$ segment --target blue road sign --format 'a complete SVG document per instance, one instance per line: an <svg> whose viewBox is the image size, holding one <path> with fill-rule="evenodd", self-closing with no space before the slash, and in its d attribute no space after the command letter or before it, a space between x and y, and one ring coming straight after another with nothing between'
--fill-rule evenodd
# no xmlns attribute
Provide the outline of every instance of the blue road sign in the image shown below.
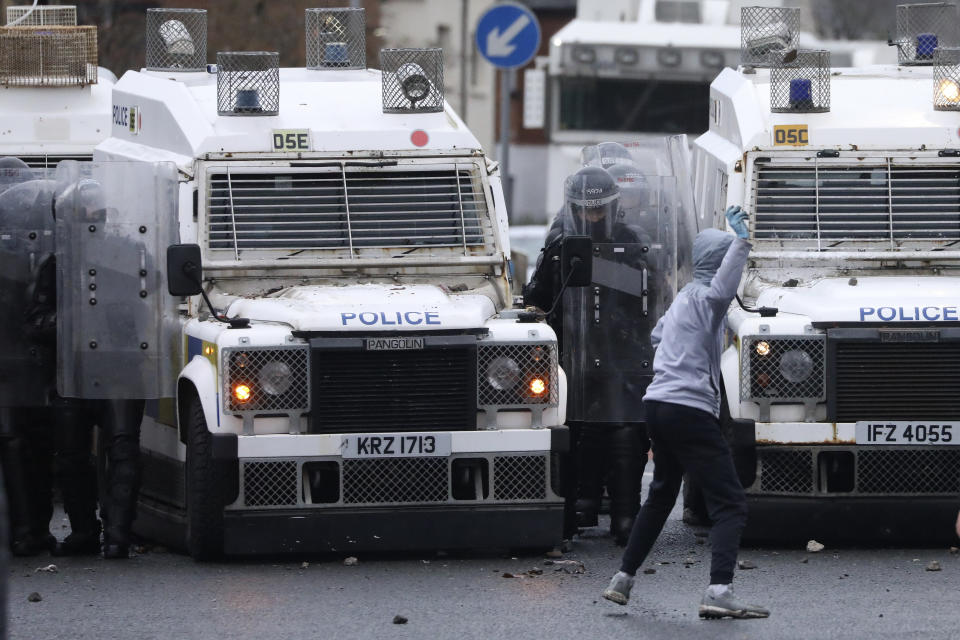
<svg viewBox="0 0 960 640"><path fill-rule="evenodd" d="M524 66L534 57L539 47L541 35L540 27L536 17L529 9L519 4L504 3L495 5L486 11L479 19L476 30L476 45L479 52L485 59L496 67L509 69Z"/></svg>

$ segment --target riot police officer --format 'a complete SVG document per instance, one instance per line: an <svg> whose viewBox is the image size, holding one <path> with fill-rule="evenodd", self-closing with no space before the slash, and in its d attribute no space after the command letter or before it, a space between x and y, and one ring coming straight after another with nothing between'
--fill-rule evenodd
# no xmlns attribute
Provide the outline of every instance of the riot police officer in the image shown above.
<svg viewBox="0 0 960 640"><path fill-rule="evenodd" d="M652 353L649 342L649 331L653 326L644 316L646 272L645 246L639 233L620 219L620 189L608 172L598 166L585 166L565 182L565 207L552 225L534 275L524 292L525 303L553 310L548 320L560 337L561 358L568 377L568 422L573 430L577 479L576 526L596 526L603 480L608 473L611 498L611 532L619 543L624 544L639 506L640 484L649 446L644 431L641 398L651 371ZM554 305L562 287L559 265L561 240L568 235L587 235L593 242L593 282L589 287L565 290L561 303ZM570 511L571 491L568 491L567 535L573 531Z"/></svg>
<svg viewBox="0 0 960 640"><path fill-rule="evenodd" d="M29 167L16 157L0 158L0 226L4 231L0 249L0 408L0 450L8 492L11 526L11 547L14 555L34 555L44 550L52 550L57 542L48 529L52 507L51 469L52 451L51 419L46 404L53 381L52 350L36 338L23 323L34 266L53 252L50 210L54 184L50 181L36 179Z"/></svg>
<svg viewBox="0 0 960 640"><path fill-rule="evenodd" d="M97 493L89 493L87 478L94 472L89 463L93 424L99 427L103 454L100 460L104 482L99 497L103 534L103 556L109 559L128 558L131 541L131 529L135 514L140 481L140 425L143 417L144 403L143 399L114 399L84 400L60 399L58 426L64 429L62 456L66 488L70 477L76 478L78 487L72 501L73 509L67 509L73 531L80 532L74 540L69 536L58 548L61 553L74 554L90 552L94 539L99 547L100 522L96 520ZM81 178L58 195L55 209L57 216L72 216L94 228L105 225L107 214L106 205L100 185L95 181ZM98 276L105 287L130 288L137 280L120 269L103 268ZM132 243L111 247L115 254L107 258L121 262L137 253ZM57 310L54 287L52 309ZM67 493L65 489L64 496L66 509Z"/></svg>

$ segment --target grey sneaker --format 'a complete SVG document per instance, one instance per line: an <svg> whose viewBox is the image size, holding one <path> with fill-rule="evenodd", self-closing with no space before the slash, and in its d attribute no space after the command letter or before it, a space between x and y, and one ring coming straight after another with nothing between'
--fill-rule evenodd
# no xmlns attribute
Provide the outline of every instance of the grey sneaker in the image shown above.
<svg viewBox="0 0 960 640"><path fill-rule="evenodd" d="M706 619L718 619L726 617L745 619L750 618L765 618L769 616L769 611L762 607L755 605L738 602L735 597L732 587L728 585L719 588L715 585L710 585L703 597L699 609L699 617Z"/></svg>
<svg viewBox="0 0 960 640"><path fill-rule="evenodd" d="M609 585L602 593L602 597L619 605L626 605L629 599L631 590L634 582L634 577L619 570L613 577Z"/></svg>

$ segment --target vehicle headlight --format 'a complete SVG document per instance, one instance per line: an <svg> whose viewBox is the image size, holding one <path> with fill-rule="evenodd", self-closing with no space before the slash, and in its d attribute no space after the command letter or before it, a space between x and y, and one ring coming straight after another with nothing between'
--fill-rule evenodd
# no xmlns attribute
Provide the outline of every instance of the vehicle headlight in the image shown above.
<svg viewBox="0 0 960 640"><path fill-rule="evenodd" d="M264 365L260 370L258 377L259 382L263 390L267 393L274 396L283 394L290 388L292 380L292 372L290 367L287 363L275 360Z"/></svg>
<svg viewBox="0 0 960 640"><path fill-rule="evenodd" d="M505 356L500 356L491 361L487 368L486 374L487 380L492 387L500 391L505 391L514 388L520 380L521 374L521 370L518 364L513 358Z"/></svg>
<svg viewBox="0 0 960 640"><path fill-rule="evenodd" d="M784 352L780 359L779 370L784 379L792 383L800 383L809 378L813 371L814 367L814 361L810 354L803 350L795 349Z"/></svg>

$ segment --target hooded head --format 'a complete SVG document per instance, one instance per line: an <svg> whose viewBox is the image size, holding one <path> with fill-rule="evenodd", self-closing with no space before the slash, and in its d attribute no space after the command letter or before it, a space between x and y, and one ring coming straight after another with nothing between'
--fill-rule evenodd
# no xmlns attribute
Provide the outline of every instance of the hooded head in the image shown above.
<svg viewBox="0 0 960 640"><path fill-rule="evenodd" d="M703 284L709 284L715 275L726 253L734 238L732 234L715 229L706 229L698 234L694 240L692 254L694 266L694 280Z"/></svg>

